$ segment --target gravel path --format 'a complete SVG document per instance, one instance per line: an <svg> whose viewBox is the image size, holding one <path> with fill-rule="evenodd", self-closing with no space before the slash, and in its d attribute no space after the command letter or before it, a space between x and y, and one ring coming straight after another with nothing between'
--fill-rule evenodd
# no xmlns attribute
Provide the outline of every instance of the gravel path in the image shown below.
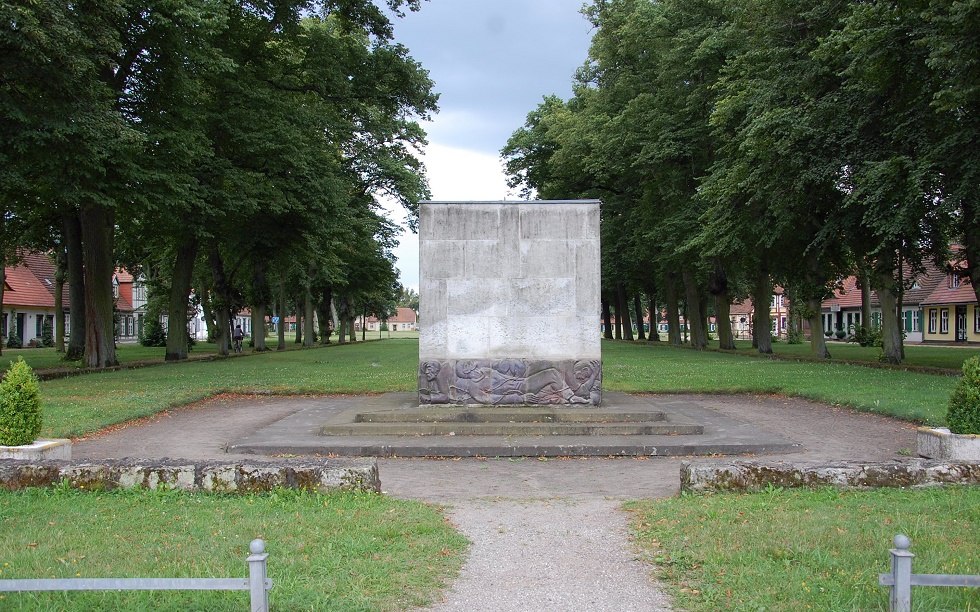
<svg viewBox="0 0 980 612"><path fill-rule="evenodd" d="M651 576L651 566L638 559L628 538L626 514L618 508L624 499L669 497L679 490L679 458L646 458L530 459L379 459L382 488L389 495L444 504L449 518L474 544L459 578L433 610L670 610L669 602ZM73 456L80 459L123 457L210 459L255 458L225 453L227 444L310 405L330 398L229 398L220 398L175 410L74 443ZM879 460L900 457L914 447L914 427L895 420L791 398L743 396L688 395L670 398L689 400L802 443L801 451L772 457L784 460Z"/></svg>

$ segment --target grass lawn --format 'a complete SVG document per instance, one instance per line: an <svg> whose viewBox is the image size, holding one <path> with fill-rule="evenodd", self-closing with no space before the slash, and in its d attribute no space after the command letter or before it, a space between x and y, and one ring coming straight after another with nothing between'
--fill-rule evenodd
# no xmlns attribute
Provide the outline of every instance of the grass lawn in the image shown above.
<svg viewBox="0 0 980 612"><path fill-rule="evenodd" d="M904 366L938 368L960 370L965 360L980 353L980 348L973 346L946 346L911 344L905 344L906 359L902 362ZM828 348L833 358L839 360L879 363L880 348L875 347L861 347L858 343L828 342ZM774 353L780 356L808 359L812 358L809 342L801 344L788 344L784 342L774 342L773 347ZM751 341L736 341L738 352L750 355L758 355L757 350L751 348Z"/></svg>
<svg viewBox="0 0 980 612"><path fill-rule="evenodd" d="M892 369L874 368L832 362L814 362L749 358L742 355L712 351L696 351L657 344L607 341L602 345L604 389L632 392L772 393L804 397L832 404L839 404L928 424L944 424L946 403L957 379L953 377Z"/></svg>
<svg viewBox="0 0 980 612"><path fill-rule="evenodd" d="M248 542L259 536L267 542L269 576L275 582L269 599L273 610L398 610L431 604L431 598L459 571L468 542L453 530L440 512L424 504L363 493L316 494L289 490L247 497L146 491L125 491L102 493L35 489L0 493L0 578L134 577L245 577ZM0 593L0 610L240 610L248 608L248 592L173 591L169 592Z"/></svg>
<svg viewBox="0 0 980 612"><path fill-rule="evenodd" d="M58 368L81 368L80 361L67 362L62 359L64 353L57 353L54 348L33 348L11 349L4 348L0 360L0 371L4 371L9 367L9 363L21 357L35 370ZM131 363L141 361L164 361L165 348L159 347L145 347L137 343L126 343L117 345L117 357L121 364ZM218 347L214 344L199 342L194 347L190 354L191 358L216 354Z"/></svg>
<svg viewBox="0 0 980 612"><path fill-rule="evenodd" d="M413 390L416 386L418 342L411 339L388 340L281 352L272 352L207 362L168 364L155 367L89 374L41 382L41 392L44 408L43 436L76 436L116 423L156 413L168 408L183 405L224 392L276 394L342 394Z"/></svg>
<svg viewBox="0 0 980 612"><path fill-rule="evenodd" d="M115 423L141 417L221 393L314 394L373 393L416 390L418 340L407 338L257 355L207 362L168 364L157 367L92 374L42 382L41 389L45 413L44 436L78 436ZM934 424L944 423L946 401L957 379L953 377L842 364L768 360L716 352L701 352L640 343L604 342L603 351L605 389L630 392L776 393L799 396Z"/></svg>
<svg viewBox="0 0 980 612"><path fill-rule="evenodd" d="M911 537L914 573L980 574L980 487L917 489L887 489L860 491L780 489L754 494L687 495L677 498L628 504L637 544L656 565L656 574L668 584L679 610L888 610L888 590L878 586L878 574L889 571L892 539L899 532ZM980 610L980 592L972 588L913 587L912 597L916 610Z"/></svg>

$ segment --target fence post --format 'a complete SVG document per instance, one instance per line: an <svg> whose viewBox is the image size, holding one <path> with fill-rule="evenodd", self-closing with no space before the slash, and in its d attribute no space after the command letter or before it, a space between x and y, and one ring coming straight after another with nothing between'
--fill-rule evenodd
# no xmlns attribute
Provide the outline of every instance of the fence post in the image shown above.
<svg viewBox="0 0 980 612"><path fill-rule="evenodd" d="M267 574L267 561L268 553L265 553L265 545L263 540L255 539L250 544L249 550L251 554L246 559L249 569L250 612L269 612L268 592L266 588Z"/></svg>
<svg viewBox="0 0 980 612"><path fill-rule="evenodd" d="M894 548L890 550L892 558L892 575L893 583L891 591L889 608L891 612L911 612L911 588L912 560L915 555L909 551L911 543L909 538L901 533L894 537Z"/></svg>

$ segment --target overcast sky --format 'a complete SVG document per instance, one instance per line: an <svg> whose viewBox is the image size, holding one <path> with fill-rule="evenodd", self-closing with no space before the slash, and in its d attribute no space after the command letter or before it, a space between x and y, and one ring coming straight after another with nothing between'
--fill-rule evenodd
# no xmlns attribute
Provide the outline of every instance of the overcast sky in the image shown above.
<svg viewBox="0 0 980 612"><path fill-rule="evenodd" d="M535 108L545 95L554 94L569 99L574 72L586 60L592 27L579 12L582 0L427 0L420 11L395 20L395 40L409 48L411 56L427 68L440 96L438 115L424 125L429 142L424 159L434 200L489 200L516 199L516 194L508 193L498 153L510 135L524 123L527 113ZM402 285L418 288L418 237L407 232L400 237L401 244L396 250Z"/></svg>

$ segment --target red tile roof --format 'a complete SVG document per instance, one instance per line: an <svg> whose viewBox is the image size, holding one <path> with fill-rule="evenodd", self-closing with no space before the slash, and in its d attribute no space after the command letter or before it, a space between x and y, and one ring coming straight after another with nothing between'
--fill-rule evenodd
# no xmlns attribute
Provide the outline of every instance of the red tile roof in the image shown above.
<svg viewBox="0 0 980 612"><path fill-rule="evenodd" d="M52 294L41 282L24 264L5 268L6 282L10 288L3 293L3 306L14 306L48 308L54 308L54 299Z"/></svg>
<svg viewBox="0 0 980 612"><path fill-rule="evenodd" d="M20 252L23 263L34 275L51 294L53 300L55 280L55 264L47 253L31 252ZM67 281L62 288L62 305L64 309L69 309L69 291Z"/></svg>
<svg viewBox="0 0 980 612"><path fill-rule="evenodd" d="M936 304L954 304L977 303L977 298L969 278L965 277L961 278L959 286L951 289L947 274L947 280L939 283L922 303L931 305Z"/></svg>
<svg viewBox="0 0 980 612"><path fill-rule="evenodd" d="M395 316L389 317L388 322L393 323L416 323L416 313L410 308L399 307L396 311ZM379 322L377 318L373 316L370 316L365 320L369 323L374 323Z"/></svg>

